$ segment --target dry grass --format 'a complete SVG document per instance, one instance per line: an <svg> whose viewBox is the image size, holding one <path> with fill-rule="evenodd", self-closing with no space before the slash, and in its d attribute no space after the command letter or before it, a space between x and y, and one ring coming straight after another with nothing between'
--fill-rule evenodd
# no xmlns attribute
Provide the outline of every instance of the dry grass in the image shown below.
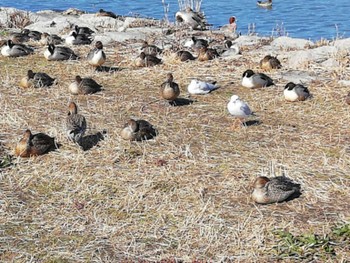
<svg viewBox="0 0 350 263"><path fill-rule="evenodd" d="M159 261L166 258L173 262L183 261L268 262L281 256L274 249L279 240L274 234L276 230L283 230L298 236L305 233L328 234L334 225L349 222L350 199L349 126L350 120L349 107L343 103L348 88L337 86L335 80L313 82L309 87L314 96L311 100L299 103L286 103L281 95L285 82L276 79L278 86L261 90L248 90L240 87L240 76L246 68L257 70L256 58L247 49L240 60L180 63L166 56L163 64L152 68L135 69L131 63L137 54L129 45L106 46L108 65L123 69L112 73L95 72L84 62L47 62L42 56L42 48L38 47L34 55L16 59L0 57L0 104L2 108L0 115L0 142L5 154L12 154L13 147L27 128L54 136L62 146L56 151L40 157L26 159L14 158L10 167L0 170L0 262L84 262ZM250 185L255 177L262 174L270 176L284 174L302 185L303 195L299 198L286 203L263 206L254 204L250 198ZM140 112L141 106L158 98L158 89L168 72L172 72L182 91L180 97L187 98L186 89L192 77L217 80L221 88L209 95L192 97L193 105L173 107L160 102L147 105L144 112ZM74 100L88 122L90 135L106 130L105 138L88 151L83 151L66 138L63 126L69 100ZM259 117L261 124L232 131L227 128L235 121L227 114L226 105L230 97L234 93L246 100ZM153 140L140 143L131 143L120 139L120 128L129 117L145 118L158 129L159 135ZM47 73L58 79L58 85L48 89L21 90L17 85L29 68ZM88 96L71 96L66 89L76 74L92 77L106 88L103 92ZM336 256L325 255L323 261L341 262L350 257L347 245L338 244L335 248ZM84 55L90 47L73 48ZM348 80L349 72L342 69L341 77ZM322 70L317 75L329 78L329 73ZM308 71L320 70L310 65ZM296 260L286 256L285 261Z"/></svg>

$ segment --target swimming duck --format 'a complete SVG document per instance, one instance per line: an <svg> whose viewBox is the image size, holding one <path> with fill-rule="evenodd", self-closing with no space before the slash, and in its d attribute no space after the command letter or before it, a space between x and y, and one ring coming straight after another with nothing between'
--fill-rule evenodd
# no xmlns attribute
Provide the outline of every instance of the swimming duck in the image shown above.
<svg viewBox="0 0 350 263"><path fill-rule="evenodd" d="M272 7L272 0L268 0L264 2L262 1L257 1L257 5L261 7L268 8Z"/></svg>
<svg viewBox="0 0 350 263"><path fill-rule="evenodd" d="M42 32L41 38L39 42L43 45L47 45L52 44L57 45L62 43L63 41L63 39L57 35L55 34L51 34L51 35L45 32L43 34Z"/></svg>
<svg viewBox="0 0 350 263"><path fill-rule="evenodd" d="M33 53L34 51L33 49L23 44L15 44L11 41L13 40L7 40L7 43L1 49L1 53L3 56L10 57L16 57L25 56Z"/></svg>
<svg viewBox="0 0 350 263"><path fill-rule="evenodd" d="M69 85L69 89L71 93L75 95L80 94L92 94L102 90L101 89L102 85L98 84L97 82L90 78L81 78L80 76L76 76L75 79L75 81Z"/></svg>
<svg viewBox="0 0 350 263"><path fill-rule="evenodd" d="M215 49L211 48L203 47L199 49L198 60L201 61L206 61L215 59L215 58L219 57L219 55L218 53Z"/></svg>
<svg viewBox="0 0 350 263"><path fill-rule="evenodd" d="M50 61L55 61L66 60L70 60L68 59L74 60L78 59L78 57L74 52L74 51L67 47L61 46L56 46L53 44L49 44L47 49L45 49L44 54L45 58Z"/></svg>
<svg viewBox="0 0 350 263"><path fill-rule="evenodd" d="M103 50L103 45L101 41L97 41L95 44L95 48L90 51L87 56L88 63L93 66L98 67L105 63L106 59L106 56Z"/></svg>
<svg viewBox="0 0 350 263"><path fill-rule="evenodd" d="M167 80L163 83L161 84L160 93L162 97L163 98L169 101L174 101L179 96L180 92L180 91L179 87L177 83L173 82L173 75L170 73L168 73L167 76Z"/></svg>
<svg viewBox="0 0 350 263"><path fill-rule="evenodd" d="M29 129L27 130L26 130L22 138L17 144L15 148L15 155L21 157L26 157L42 155L48 152L57 148L54 141L54 138L47 135L43 133L38 133L33 135Z"/></svg>
<svg viewBox="0 0 350 263"><path fill-rule="evenodd" d="M162 49L161 49L158 47L157 46L148 44L147 40L146 42L145 40L142 45L141 49L146 55L150 55L157 56L155 55L160 54L162 53Z"/></svg>
<svg viewBox="0 0 350 263"><path fill-rule="evenodd" d="M55 79L50 77L48 74L39 72L38 73L34 73L32 70L28 70L27 75L26 77L22 78L19 84L20 87L25 88L29 88L33 87L36 88L47 87L53 85L55 81Z"/></svg>
<svg viewBox="0 0 350 263"><path fill-rule="evenodd" d="M153 66L157 65L161 63L161 59L160 59L155 56L151 55L147 55L143 52L141 52L139 56L139 60L137 61L137 65L140 66L147 66L145 67Z"/></svg>
<svg viewBox="0 0 350 263"><path fill-rule="evenodd" d="M255 73L251 70L247 70L243 73L242 82L243 83L241 83L243 87L252 88L258 88L267 87L273 85L274 85L273 80L269 77L266 75L262 73Z"/></svg>
<svg viewBox="0 0 350 263"><path fill-rule="evenodd" d="M261 68L266 70L277 69L281 68L282 66L279 60L275 57L270 55L266 55L260 62L260 66Z"/></svg>
<svg viewBox="0 0 350 263"><path fill-rule="evenodd" d="M267 204L281 202L286 201L287 199L300 194L300 184L295 184L292 180L288 178L283 176L275 177L270 179L264 176L258 176L253 183L254 189L252 193L252 198L256 203L263 204Z"/></svg>
<svg viewBox="0 0 350 263"><path fill-rule="evenodd" d="M84 45L91 44L92 40L87 36L89 35L81 34L77 34L75 31L71 31L69 35L65 40L66 44L73 45Z"/></svg>
<svg viewBox="0 0 350 263"><path fill-rule="evenodd" d="M220 86L216 85L216 81L211 83L206 82L195 79L193 79L190 83L187 89L190 94L199 95L207 94L214 90L218 89L219 87Z"/></svg>
<svg viewBox="0 0 350 263"><path fill-rule="evenodd" d="M69 102L69 110L68 115L66 119L66 132L69 139L76 143L80 144L83 137L85 133L87 126L86 120L84 116L78 113L77 105L73 102Z"/></svg>
<svg viewBox="0 0 350 263"><path fill-rule="evenodd" d="M130 119L124 126L124 127L121 132L121 137L125 140L135 141L139 141L151 139L157 135L157 132L155 128L148 122L144 120L138 120Z"/></svg>
<svg viewBox="0 0 350 263"><path fill-rule="evenodd" d="M114 13L110 11L106 11L102 9L100 9L96 14L96 16L101 16L110 17L116 19L117 17L118 16Z"/></svg>
<svg viewBox="0 0 350 263"><path fill-rule="evenodd" d="M190 7L187 7L186 9L182 11L178 11L175 15L176 21L180 23L182 23L188 26L193 29L197 29L204 30L206 29L207 25L205 18L201 13L193 11Z"/></svg>
<svg viewBox="0 0 350 263"><path fill-rule="evenodd" d="M236 19L236 17L235 16L231 16L229 19L229 24L225 25L220 28L221 31L225 31L235 33L237 28Z"/></svg>
<svg viewBox="0 0 350 263"><path fill-rule="evenodd" d="M292 102L299 101L303 101L310 97L310 93L308 89L302 85L301 84L297 84L297 85L292 82L289 82L285 87L284 92L284 96L286 100Z"/></svg>
<svg viewBox="0 0 350 263"><path fill-rule="evenodd" d="M199 49L204 47L208 47L209 44L207 40L203 39L199 39L194 36L192 36L191 40L186 41L184 45L184 47L187 47L195 49Z"/></svg>
<svg viewBox="0 0 350 263"><path fill-rule="evenodd" d="M178 59L179 57L180 61L184 62L190 60L194 60L196 59L189 51L181 50L177 52L176 55Z"/></svg>
<svg viewBox="0 0 350 263"><path fill-rule="evenodd" d="M79 27L77 24L76 26L75 24L74 29L77 34L84 34L89 36L94 33L96 32L92 30L88 27Z"/></svg>

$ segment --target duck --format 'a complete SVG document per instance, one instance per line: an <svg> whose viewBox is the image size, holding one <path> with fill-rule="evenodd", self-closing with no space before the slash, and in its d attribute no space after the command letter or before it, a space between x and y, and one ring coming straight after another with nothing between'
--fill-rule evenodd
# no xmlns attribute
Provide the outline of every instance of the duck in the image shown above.
<svg viewBox="0 0 350 263"><path fill-rule="evenodd" d="M281 62L275 57L270 55L266 55L260 62L260 66L261 68L266 70L279 69L282 67Z"/></svg>
<svg viewBox="0 0 350 263"><path fill-rule="evenodd" d="M268 0L266 1L257 1L257 5L261 7L268 8L272 7L272 0Z"/></svg>
<svg viewBox="0 0 350 263"><path fill-rule="evenodd" d="M72 141L76 143L81 144L81 142L87 128L87 124L86 120L84 116L80 114L78 114L78 110L77 106L75 102L70 102L68 108L69 108L68 115L66 119L66 133L68 138Z"/></svg>
<svg viewBox="0 0 350 263"><path fill-rule="evenodd" d="M89 36L93 34L94 33L96 32L94 31L88 27L79 27L77 24L76 26L75 24L74 29L77 34L84 34Z"/></svg>
<svg viewBox="0 0 350 263"><path fill-rule="evenodd" d="M162 49L161 49L158 47L157 46L148 44L148 42L146 41L144 41L141 47L141 50L147 55L151 55L155 56L162 53Z"/></svg>
<svg viewBox="0 0 350 263"><path fill-rule="evenodd" d="M22 33L25 34L31 39L35 41L39 41L41 38L42 33L38 31L26 29L23 29Z"/></svg>
<svg viewBox="0 0 350 263"><path fill-rule="evenodd" d="M260 176L255 179L253 185L254 189L252 193L252 198L256 203L263 204L267 204L281 202L285 201L294 196L300 195L300 191L301 189L300 184L295 183L290 179L284 176L281 176L270 178L264 176Z"/></svg>
<svg viewBox="0 0 350 263"><path fill-rule="evenodd" d="M49 44L47 48L46 50L45 48L44 54L45 58L49 61L53 61L68 60L74 60L78 59L78 57L74 52L73 50L67 47L61 46L56 46L53 44Z"/></svg>
<svg viewBox="0 0 350 263"><path fill-rule="evenodd" d="M70 35L65 39L65 43L69 45L86 45L91 44L92 40L88 35L84 34L78 34L74 31L72 31L68 34Z"/></svg>
<svg viewBox="0 0 350 263"><path fill-rule="evenodd" d="M196 49L202 48L204 47L208 47L209 45L208 41L204 39L200 39L195 37L196 36L192 36L191 39L185 42L184 47L186 47Z"/></svg>
<svg viewBox="0 0 350 263"><path fill-rule="evenodd" d="M167 76L167 80L163 83L161 85L160 89L160 93L163 99L170 101L174 101L179 96L180 92L179 85L173 81L173 75L172 73L168 73Z"/></svg>
<svg viewBox="0 0 350 263"><path fill-rule="evenodd" d="M38 41L43 45L47 45L51 44L58 45L62 43L63 41L63 39L57 35L55 34L49 34L45 32L43 34L42 32L41 39Z"/></svg>
<svg viewBox="0 0 350 263"><path fill-rule="evenodd" d="M109 17L116 19L117 17L118 16L114 13L110 11L106 11L102 9L100 9L96 14L96 16L100 16Z"/></svg>
<svg viewBox="0 0 350 263"><path fill-rule="evenodd" d="M181 51L177 51L176 56L180 61L184 62L190 60L194 60L196 59L189 51L183 50L179 50Z"/></svg>
<svg viewBox="0 0 350 263"><path fill-rule="evenodd" d="M195 30L197 29L201 30L205 30L207 27L208 26L205 19L204 15L198 12L193 11L190 7L186 7L186 9L182 11L178 11L175 15L175 18L178 23L181 23L186 25L190 27L191 29Z"/></svg>
<svg viewBox="0 0 350 263"><path fill-rule="evenodd" d="M75 78L75 81L69 85L69 89L71 93L75 95L80 94L92 94L101 91L102 85L98 84L96 81L91 78L81 78L78 74Z"/></svg>
<svg viewBox="0 0 350 263"><path fill-rule="evenodd" d="M200 95L207 94L214 90L218 89L219 87L216 83L216 81L211 83L205 82L197 79L193 79L188 86L188 88L187 89L190 94L196 95Z"/></svg>
<svg viewBox="0 0 350 263"><path fill-rule="evenodd" d="M24 30L20 31L22 32L11 32L9 35L9 39L15 43L18 44L25 42L28 42L30 39L29 35L28 37L28 32Z"/></svg>
<svg viewBox="0 0 350 263"><path fill-rule="evenodd" d="M262 73L255 73L251 70L247 70L243 73L242 82L243 83L241 83L243 87L252 88L258 88L267 87L273 85L274 85L273 80L268 76Z"/></svg>
<svg viewBox="0 0 350 263"><path fill-rule="evenodd" d="M291 102L300 101L304 101L311 96L309 91L308 88L300 84L296 84L292 82L288 82L290 83L287 83L284 89L284 96L286 100Z"/></svg>
<svg viewBox="0 0 350 263"><path fill-rule="evenodd" d="M216 49L204 47L203 47L199 49L198 60L201 61L206 61L215 59L216 58L220 56L216 50Z"/></svg>
<svg viewBox="0 0 350 263"><path fill-rule="evenodd" d="M7 40L6 44L1 48L1 54L6 57L15 57L26 56L33 53L34 51L33 49L23 44L16 44L11 40Z"/></svg>
<svg viewBox="0 0 350 263"><path fill-rule="evenodd" d="M35 74L32 70L28 70L27 75L26 77L22 78L19 84L20 87L25 88L29 88L33 87L35 88L48 87L54 84L55 83L55 79L50 77L48 74L40 72L36 73Z"/></svg>
<svg viewBox="0 0 350 263"><path fill-rule="evenodd" d="M106 60L106 56L104 51L103 50L103 45L101 41L97 41L95 44L95 48L90 51L87 56L87 60L89 64L93 66L98 67L104 64Z"/></svg>
<svg viewBox="0 0 350 263"><path fill-rule="evenodd" d="M148 140L154 138L157 134L157 130L148 122L144 120L139 120L129 119L125 125L124 126L121 132L121 137L125 140L133 141L137 141Z"/></svg>
<svg viewBox="0 0 350 263"><path fill-rule="evenodd" d="M235 34L237 29L236 18L235 16L231 16L230 18L229 16L229 24L225 25L220 28L221 31L226 31L232 33L234 33Z"/></svg>
<svg viewBox="0 0 350 263"><path fill-rule="evenodd" d="M160 59L155 56L151 55L147 55L143 52L141 52L139 56L139 60L137 60L136 65L142 67L147 66L145 67L153 66L157 65L161 63L161 59Z"/></svg>
<svg viewBox="0 0 350 263"><path fill-rule="evenodd" d="M32 134L32 132L28 129L27 129L24 134L20 141L19 141L15 147L15 155L21 157L28 157L42 155L47 153L57 148L53 137L51 137L43 133Z"/></svg>

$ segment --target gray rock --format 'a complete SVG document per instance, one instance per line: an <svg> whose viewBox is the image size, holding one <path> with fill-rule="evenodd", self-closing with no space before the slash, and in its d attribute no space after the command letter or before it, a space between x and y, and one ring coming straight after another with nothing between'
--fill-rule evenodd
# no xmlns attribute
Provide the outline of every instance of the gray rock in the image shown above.
<svg viewBox="0 0 350 263"><path fill-rule="evenodd" d="M340 50L343 50L350 51L350 38L345 38L347 39L340 39L336 40L333 42L334 46Z"/></svg>
<svg viewBox="0 0 350 263"><path fill-rule="evenodd" d="M243 36L239 36L233 43L239 46L244 46L255 45L259 43L263 40L267 40L270 38L264 37L255 36L241 35Z"/></svg>
<svg viewBox="0 0 350 263"><path fill-rule="evenodd" d="M316 79L316 76L312 75L308 72L307 71L293 70L290 70L283 72L278 75L277 76L283 79L287 82L302 83L306 83L311 82L311 81Z"/></svg>
<svg viewBox="0 0 350 263"><path fill-rule="evenodd" d="M312 46L313 44L313 42L304 39L292 38L284 36L276 38L272 41L271 46L280 48L289 49L303 49L307 46Z"/></svg>
<svg viewBox="0 0 350 263"><path fill-rule="evenodd" d="M349 87L350 85L350 80L339 80L338 83L339 84L343 86L345 86Z"/></svg>

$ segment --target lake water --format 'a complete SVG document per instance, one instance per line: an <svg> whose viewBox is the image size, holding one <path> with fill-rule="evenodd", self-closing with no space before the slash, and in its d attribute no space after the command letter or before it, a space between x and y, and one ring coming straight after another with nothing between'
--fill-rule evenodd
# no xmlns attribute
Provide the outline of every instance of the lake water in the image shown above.
<svg viewBox="0 0 350 263"><path fill-rule="evenodd" d="M280 0L273 1L273 8L269 10L258 7L255 0L214 0L216 1L203 0L202 5L202 10L205 14L209 23L216 27L227 24L230 16L237 16L238 30L245 34L254 27L254 32L266 36L281 34L287 34L292 37L297 37L315 40L323 38L331 39L337 37L350 37L350 17L348 13L350 10L350 1L346 0L294 0L290 1ZM159 19L164 18L164 10L161 0L134 1L110 0L77 0L73 1L63 0L34 0L30 1L26 0L0 0L0 6L13 7L33 11L37 11L45 9L64 10L68 8L73 7L90 12L95 12L101 8L112 11L121 15L128 15L139 14L146 17L151 17ZM169 4L169 20L173 22L175 13L179 8L177 0L165 0L166 4Z"/></svg>

